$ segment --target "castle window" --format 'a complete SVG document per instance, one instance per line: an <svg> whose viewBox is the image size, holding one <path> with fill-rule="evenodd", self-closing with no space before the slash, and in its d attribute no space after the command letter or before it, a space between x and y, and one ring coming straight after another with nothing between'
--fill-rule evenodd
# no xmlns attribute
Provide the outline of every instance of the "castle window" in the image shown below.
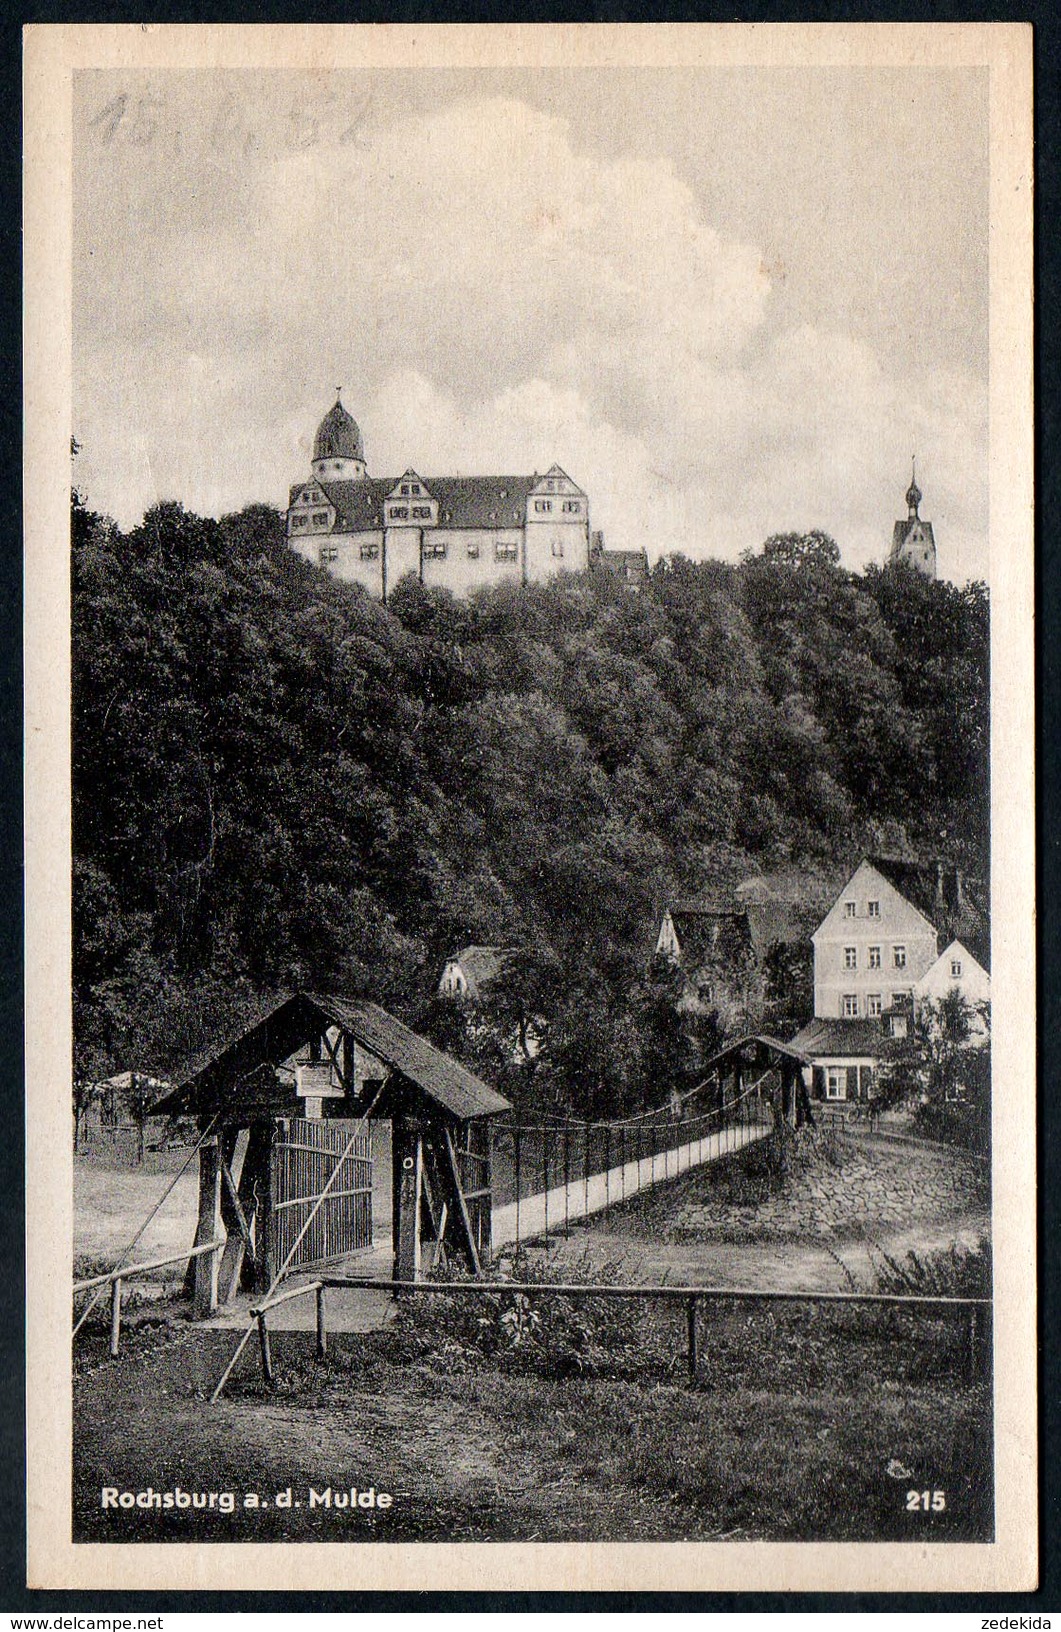
<svg viewBox="0 0 1061 1632"><path fill-rule="evenodd" d="M882 1012L882 994L878 993L872 993L867 995L867 1006L866 1011L868 1016L873 1017L879 1017Z"/></svg>
<svg viewBox="0 0 1061 1632"><path fill-rule="evenodd" d="M478 559L480 555L480 547L478 543L469 543L467 547L467 554L469 559Z"/></svg>
<svg viewBox="0 0 1061 1632"><path fill-rule="evenodd" d="M853 901L846 901L844 904L844 916L848 918L853 918L856 914L856 903Z"/></svg>
<svg viewBox="0 0 1061 1632"><path fill-rule="evenodd" d="M893 946L893 967L899 969L905 969L907 962L905 946L899 945Z"/></svg>
<svg viewBox="0 0 1061 1632"><path fill-rule="evenodd" d="M843 1018L858 1018L858 998L857 994L844 994L842 998L841 1013Z"/></svg>
<svg viewBox="0 0 1061 1632"><path fill-rule="evenodd" d="M498 541L495 545L495 559L499 561L515 561L518 557L518 545L514 542Z"/></svg>
<svg viewBox="0 0 1061 1632"><path fill-rule="evenodd" d="M871 918L880 918L880 904L879 900L870 900L867 904L867 915Z"/></svg>
<svg viewBox="0 0 1061 1632"><path fill-rule="evenodd" d="M378 559L379 555L379 545L376 543L367 543L360 546L360 559L364 561Z"/></svg>
<svg viewBox="0 0 1061 1632"><path fill-rule="evenodd" d="M564 553L564 548L562 540L554 539L552 543L552 555L555 557L562 557Z"/></svg>
<svg viewBox="0 0 1061 1632"><path fill-rule="evenodd" d="M845 969L852 970L857 968L857 947L844 947L844 965Z"/></svg>
<svg viewBox="0 0 1061 1632"><path fill-rule="evenodd" d="M961 977L962 973L962 963L960 959L952 959L950 966L951 977L956 979Z"/></svg>
<svg viewBox="0 0 1061 1632"><path fill-rule="evenodd" d="M534 509L536 513L548 513L552 511L552 500L535 499Z"/></svg>
<svg viewBox="0 0 1061 1632"><path fill-rule="evenodd" d="M322 563L335 562L338 557L338 549L334 546L322 546L319 553L319 558Z"/></svg>
<svg viewBox="0 0 1061 1632"><path fill-rule="evenodd" d="M868 949L868 967L871 969L877 969L881 968L881 950L880 946L870 946Z"/></svg>
<svg viewBox="0 0 1061 1632"><path fill-rule="evenodd" d="M445 540L435 538L430 540L425 540L423 547L423 556L429 558L445 558L447 551Z"/></svg>

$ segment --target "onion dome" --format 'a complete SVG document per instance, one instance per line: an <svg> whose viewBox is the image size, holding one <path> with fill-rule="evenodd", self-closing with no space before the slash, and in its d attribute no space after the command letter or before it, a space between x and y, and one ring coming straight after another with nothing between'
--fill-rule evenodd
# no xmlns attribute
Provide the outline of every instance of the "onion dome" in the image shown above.
<svg viewBox="0 0 1061 1632"><path fill-rule="evenodd" d="M348 413L338 399L321 422L314 438L313 463L324 460L345 459L364 462L364 449L361 431L353 417Z"/></svg>

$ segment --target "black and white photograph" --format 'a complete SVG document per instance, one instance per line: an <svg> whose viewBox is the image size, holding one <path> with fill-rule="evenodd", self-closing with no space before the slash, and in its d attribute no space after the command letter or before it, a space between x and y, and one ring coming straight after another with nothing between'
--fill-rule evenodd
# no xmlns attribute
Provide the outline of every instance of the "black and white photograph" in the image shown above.
<svg viewBox="0 0 1061 1632"><path fill-rule="evenodd" d="M40 1585L736 1585L750 1561L771 1587L1030 1587L1035 1581L1033 764L1031 731L1030 32L1021 26L129 28L36 27L28 37L27 232L40 227L41 289L28 292L27 570L29 762L29 1024L31 1562Z"/></svg>

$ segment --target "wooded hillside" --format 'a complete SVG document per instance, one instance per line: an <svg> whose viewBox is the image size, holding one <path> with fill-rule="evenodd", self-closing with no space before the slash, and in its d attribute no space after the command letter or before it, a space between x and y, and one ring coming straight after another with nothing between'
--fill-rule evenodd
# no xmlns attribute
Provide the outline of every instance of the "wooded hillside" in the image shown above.
<svg viewBox="0 0 1061 1632"><path fill-rule="evenodd" d="M904 568L845 573L823 542L779 541L741 564L662 562L640 596L601 573L457 602L406 580L385 610L292 554L276 512L259 507L213 522L164 504L126 535L75 502L73 517L75 1035L77 1072L96 1077L130 1066L161 1074L257 996L290 985L365 993L471 1054L486 1046L432 1001L444 955L469 941L520 947L518 1002L548 1020L541 1054L524 1075L537 1098L597 1115L658 1097L660 989L645 976L660 907L675 895L720 894L751 875L785 873L813 902L867 849L944 856L984 875L988 840L988 606L986 589L927 582Z"/></svg>

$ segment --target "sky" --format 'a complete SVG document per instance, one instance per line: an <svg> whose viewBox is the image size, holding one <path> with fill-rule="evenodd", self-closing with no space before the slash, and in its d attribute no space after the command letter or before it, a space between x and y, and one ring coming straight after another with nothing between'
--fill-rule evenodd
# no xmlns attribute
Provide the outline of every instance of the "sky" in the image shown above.
<svg viewBox="0 0 1061 1632"><path fill-rule="evenodd" d="M988 129L986 72L974 69L562 69L81 72L75 82L74 237L74 433L82 447L74 477L91 505L128 527L162 498L212 516L261 500L283 508L290 484L308 474L313 434L339 387L363 432L370 475L526 474L559 463L589 493L592 523L613 547L733 559L777 531L826 529L852 569L884 558L916 455L923 514L935 524L940 574L958 582L987 576Z"/></svg>

